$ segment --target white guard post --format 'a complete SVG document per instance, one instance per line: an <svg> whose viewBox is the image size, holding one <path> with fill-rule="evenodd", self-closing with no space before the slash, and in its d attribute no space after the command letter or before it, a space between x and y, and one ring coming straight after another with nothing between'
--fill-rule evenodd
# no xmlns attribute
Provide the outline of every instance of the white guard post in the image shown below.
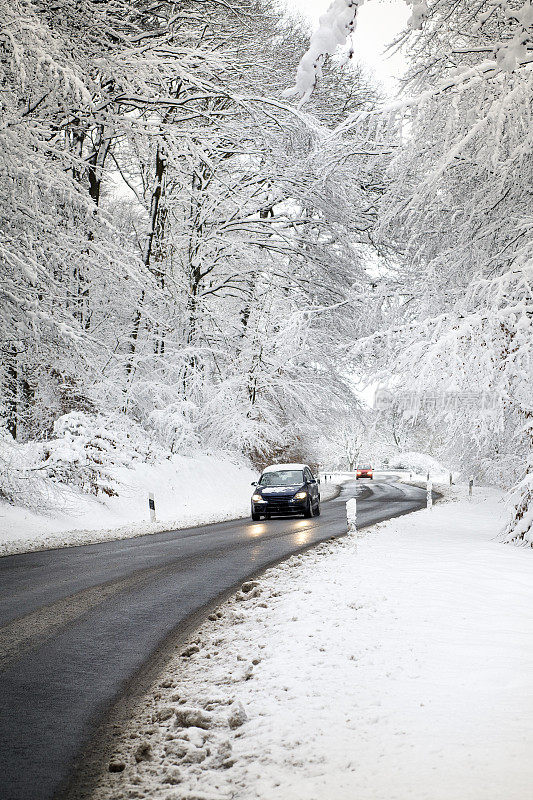
<svg viewBox="0 0 533 800"><path fill-rule="evenodd" d="M156 522L155 503L154 494L150 492L149 495L149 503L150 521L152 522Z"/></svg>
<svg viewBox="0 0 533 800"><path fill-rule="evenodd" d="M346 504L346 508L347 522L348 533L352 533L357 534L357 501L355 497L348 500Z"/></svg>
<svg viewBox="0 0 533 800"><path fill-rule="evenodd" d="M472 478L470 478L469 483L469 499L473 498L472 497L473 491L473 487L474 479Z"/></svg>
<svg viewBox="0 0 533 800"><path fill-rule="evenodd" d="M432 483L431 481L427 481L427 508L432 508L433 503L432 496Z"/></svg>

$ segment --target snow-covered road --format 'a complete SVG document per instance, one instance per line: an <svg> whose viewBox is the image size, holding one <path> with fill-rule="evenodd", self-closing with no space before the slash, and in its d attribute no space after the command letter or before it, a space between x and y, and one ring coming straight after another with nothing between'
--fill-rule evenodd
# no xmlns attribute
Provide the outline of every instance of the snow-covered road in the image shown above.
<svg viewBox="0 0 533 800"><path fill-rule="evenodd" d="M349 800L524 800L532 795L533 769L530 750L533 697L533 551L501 544L496 537L504 517L500 492L477 489L474 501L451 502L368 529L358 538L327 542L268 571L257 584L247 584L235 599L225 604L173 660L147 696L142 710L124 731L109 754L114 772L104 771L92 795L93 800L118 800L133 797L155 800L216 800Z"/></svg>

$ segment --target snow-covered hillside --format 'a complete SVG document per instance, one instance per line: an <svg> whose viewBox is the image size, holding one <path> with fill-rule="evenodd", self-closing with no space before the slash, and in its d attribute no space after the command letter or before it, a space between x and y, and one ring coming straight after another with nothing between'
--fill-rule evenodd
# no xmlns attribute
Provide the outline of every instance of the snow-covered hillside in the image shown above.
<svg viewBox="0 0 533 800"><path fill-rule="evenodd" d="M172 454L151 441L143 430L119 417L97 417L74 412L59 419L55 429L55 437L44 442L31 442L19 445L8 438L1 441L0 456L5 499L0 502L0 554L118 538L242 516L249 512L250 484L258 475L244 460L221 454ZM156 522L150 522L148 494L153 493L155 498Z"/></svg>
<svg viewBox="0 0 533 800"><path fill-rule="evenodd" d="M250 483L257 478L257 473L245 464L214 456L181 457L175 455L168 460L154 464L138 464L131 469L120 467L114 470L118 496L97 498L72 489L54 487L49 498L52 505L55 500L57 511L41 514L29 509L0 502L0 554L101 541L190 526L243 516L249 513ZM157 522L150 523L148 492L154 492Z"/></svg>

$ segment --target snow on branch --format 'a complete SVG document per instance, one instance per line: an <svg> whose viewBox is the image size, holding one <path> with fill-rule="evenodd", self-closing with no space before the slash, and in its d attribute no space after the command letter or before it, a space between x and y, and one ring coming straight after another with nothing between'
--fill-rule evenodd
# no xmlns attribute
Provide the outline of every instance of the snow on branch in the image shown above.
<svg viewBox="0 0 533 800"><path fill-rule="evenodd" d="M311 37L309 48L302 58L298 67L295 86L285 91L283 96L290 97L300 97L300 104L305 103L310 97L317 82L321 75L321 68L326 56L331 54L340 46L345 44L350 34L355 30L357 13L364 0L333 0L325 14L320 17L318 28Z"/></svg>
<svg viewBox="0 0 533 800"><path fill-rule="evenodd" d="M426 1L420 2L417 0L404 0L408 6L412 6L412 11L411 16L408 20L407 24L410 29L415 30L420 30L428 14L428 7Z"/></svg>
<svg viewBox="0 0 533 800"><path fill-rule="evenodd" d="M358 10L366 0L333 0L326 12L319 18L319 27L312 35L308 49L302 58L298 67L295 85L283 93L285 97L300 97L300 105L304 104L310 97L321 75L321 69L326 56L333 54L337 48L343 46L356 27ZM408 6L412 6L412 12L408 22L408 27L414 30L421 29L429 11L426 1L412 0L405 0Z"/></svg>
<svg viewBox="0 0 533 800"><path fill-rule="evenodd" d="M484 14L479 11L471 13L465 4L465 36L473 35L499 10L503 26L505 21L513 27L512 36L506 35L500 40L476 51L489 53L493 57L474 67L471 72L490 78L500 71L511 73L523 66L529 67L533 60L531 53L533 48L533 2L527 0L520 8L513 7L513 3L496 3L492 9ZM325 58L345 43L356 27L358 10L365 0L333 0L325 14L320 17L318 29L312 35L308 49L302 58L298 67L295 85L283 93L287 97L300 97L300 106L309 99L321 75L321 69ZM411 31L421 31L432 13L440 4L435 2L430 8L425 0L404 0L412 10L406 28ZM420 104L427 94L437 94L463 85L473 76L464 68L450 79L449 75L446 81L433 87L429 91L401 103L402 107ZM464 52L477 52L468 49L464 47Z"/></svg>

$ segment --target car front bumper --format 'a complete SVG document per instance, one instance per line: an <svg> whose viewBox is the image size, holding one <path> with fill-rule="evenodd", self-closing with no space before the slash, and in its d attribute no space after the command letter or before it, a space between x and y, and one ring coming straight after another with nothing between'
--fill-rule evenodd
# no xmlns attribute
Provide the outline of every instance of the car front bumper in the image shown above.
<svg viewBox="0 0 533 800"><path fill-rule="evenodd" d="M276 498L272 497L264 502L252 502L252 512L256 514L269 514L286 515L302 513L307 509L307 498L302 500L295 500L291 498Z"/></svg>

